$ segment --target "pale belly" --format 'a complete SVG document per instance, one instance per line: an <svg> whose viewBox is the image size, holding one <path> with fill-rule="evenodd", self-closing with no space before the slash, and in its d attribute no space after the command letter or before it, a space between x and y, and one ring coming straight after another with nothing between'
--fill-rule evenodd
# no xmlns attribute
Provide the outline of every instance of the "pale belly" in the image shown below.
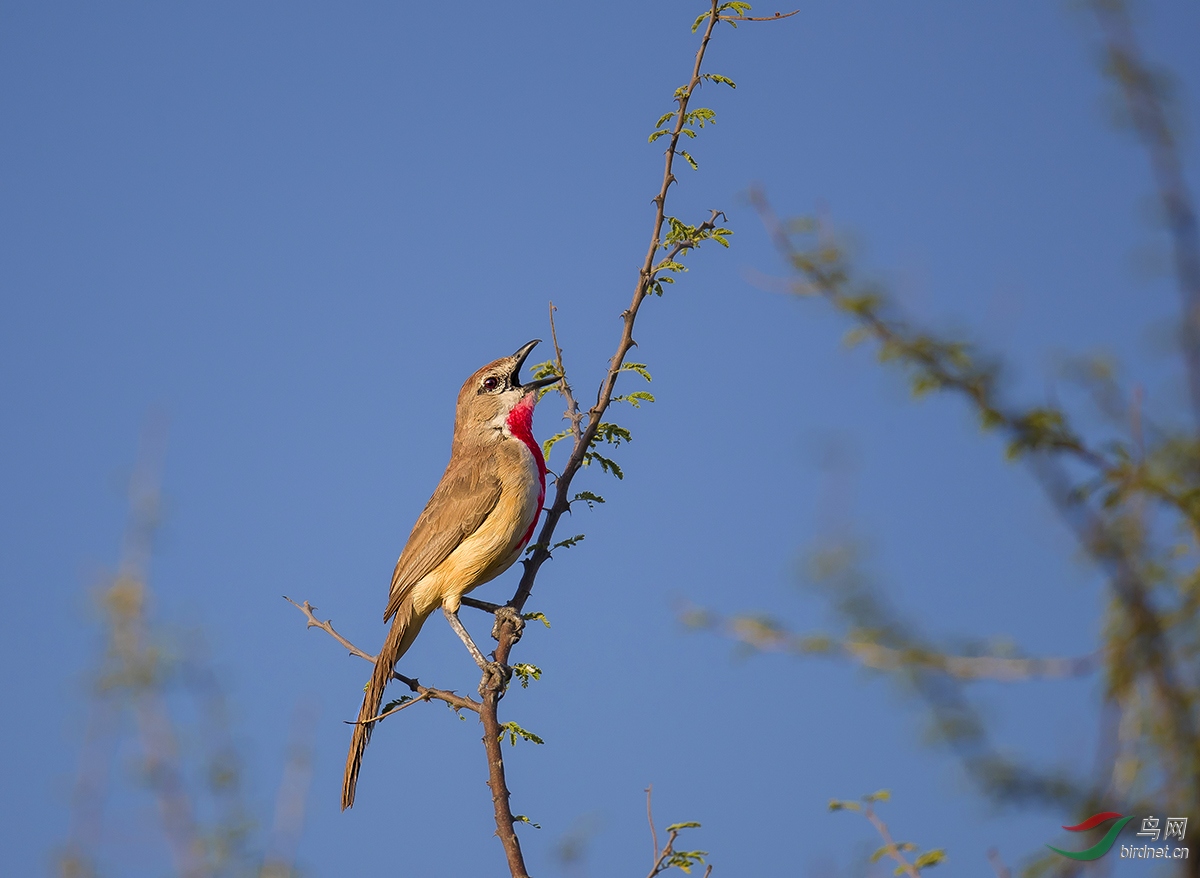
<svg viewBox="0 0 1200 878"><path fill-rule="evenodd" d="M509 465L499 468L503 486L501 496L495 508L479 528L460 543L440 565L420 580L413 588L413 603L418 612L427 613L441 605L455 612L464 594L500 575L519 559L540 513L543 491L535 460L527 447L515 439L511 440L521 453L505 455Z"/></svg>

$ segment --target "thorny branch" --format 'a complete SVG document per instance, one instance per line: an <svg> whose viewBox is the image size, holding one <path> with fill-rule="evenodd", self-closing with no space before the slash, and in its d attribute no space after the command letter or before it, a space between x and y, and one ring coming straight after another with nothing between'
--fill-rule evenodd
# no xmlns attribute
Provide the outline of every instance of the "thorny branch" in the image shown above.
<svg viewBox="0 0 1200 878"><path fill-rule="evenodd" d="M669 134L660 189L652 200L655 207L650 240L629 307L622 314L622 330L618 345L599 388L595 404L582 413L566 380L565 366L554 323L554 305L550 304L550 320L555 353L554 368L563 379L558 386L565 399L574 442L568 461L555 481L555 494L527 558L523 561L524 571L514 595L504 607L464 597L462 603L494 614L495 620L492 636L498 643L480 684L481 703L444 690L429 689L399 674L394 675L422 697L415 700L438 700L479 713L484 727L483 741L487 755L496 826L513 878L528 878L514 824L518 821L511 810L500 745L501 729L496 710L512 672L506 664L512 647L519 640L524 622L521 615L542 564L551 557L553 534L562 516L570 510L570 487L573 479L585 462L601 428L603 417L614 399L615 388L629 350L636 345L632 332L642 303L651 294L661 272L671 271L675 257L694 248L716 228L716 221L725 215L714 210L709 220L693 228L694 237L671 241L665 257L658 261L654 258L663 247L663 228L668 219L665 208L669 189L677 181L672 171L676 155L687 155L678 148L688 120L688 107L694 93L704 80L700 71L717 22L770 21L789 17L795 13L762 18L723 14L722 0L710 0L710 8L695 24L705 23L689 81L675 92L674 124ZM335 631L330 623L317 620L309 603L298 604L287 599L307 616L309 627L321 628L355 656L374 662L374 657L359 649ZM408 702L380 716L385 716L416 702Z"/></svg>
<svg viewBox="0 0 1200 878"><path fill-rule="evenodd" d="M581 426L583 417L566 377L562 351L557 337L554 314L557 309L551 301L549 308L549 316L552 339L555 355L554 365L558 375L563 376L557 388L567 402L565 417L570 421L572 434L577 444L582 438L582 430Z"/></svg>
<svg viewBox="0 0 1200 878"><path fill-rule="evenodd" d="M570 510L570 485L583 464L613 398L615 388L628 352L636 343L632 334L641 305L650 294L658 273L677 255L696 246L697 241L676 241L665 260L654 261L662 245L668 192L676 179L672 171L692 96L702 82L701 67L720 14L720 0L712 0L688 84L676 91L675 122L669 137L660 188L653 200L655 209L650 240L629 307L622 314L622 333L597 394L596 403L585 413L580 413L566 381L562 355L553 325L553 305L551 311L556 370L565 378L560 385L567 400L574 441L570 457L555 481L555 495L528 558L523 561L524 571L516 591L507 605L513 612L503 615L497 613L493 636L499 642L493 658L502 666L506 664L509 652L520 636L519 616L530 596L540 567L549 559L554 533L562 516ZM499 723L496 711L504 686L493 687L485 676L481 714L485 727L484 742L488 752L490 777L497 827L514 878L525 878L526 873L512 814L499 744ZM701 234L714 228L720 212L714 210L710 219L697 228Z"/></svg>

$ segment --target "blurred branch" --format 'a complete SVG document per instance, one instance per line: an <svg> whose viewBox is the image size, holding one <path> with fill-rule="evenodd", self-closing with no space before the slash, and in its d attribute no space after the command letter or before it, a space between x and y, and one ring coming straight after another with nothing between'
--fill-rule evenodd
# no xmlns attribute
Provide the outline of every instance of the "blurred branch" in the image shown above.
<svg viewBox="0 0 1200 878"><path fill-rule="evenodd" d="M277 791L273 823L266 855L258 878L292 878L297 847L302 833L309 788L313 772L313 742L315 735L316 708L312 706L299 706L294 715L286 765Z"/></svg>
<svg viewBox="0 0 1200 878"><path fill-rule="evenodd" d="M880 790L875 793L862 797L860 801L850 801L832 800L829 804L830 811L853 811L862 813L879 834L884 844L873 853L870 859L873 864L887 855L899 864L894 871L896 875L907 875L911 878L920 878L921 868L931 868L946 860L945 850L933 849L919 855L911 862L903 853L917 850L917 846L910 842L896 842L891 835L888 826L875 812L873 805L877 802L890 800L890 793L886 790Z"/></svg>
<svg viewBox="0 0 1200 878"><path fill-rule="evenodd" d="M1065 678L1085 676L1094 673L1102 664L1103 652L1072 658L1013 657L990 655L969 656L951 654L919 646L891 647L870 639L838 638L823 634L798 635L788 631L771 617L738 615L725 617L703 608L688 606L681 610L680 617L687 627L715 630L754 650L799 655L842 655L874 670L889 671L912 669L942 673L962 681L985 680L1011 682L1042 678Z"/></svg>
<svg viewBox="0 0 1200 878"><path fill-rule="evenodd" d="M996 878L1011 878L1011 870L1006 866L1001 858L997 848L990 848L987 854L989 862L992 865Z"/></svg>
<svg viewBox="0 0 1200 878"><path fill-rule="evenodd" d="M1164 106L1166 97L1164 77L1153 70L1145 59L1133 29L1126 3L1121 0L1092 0L1091 4L1104 35L1105 72L1115 80L1124 95L1132 123L1147 152L1173 245L1175 273L1183 305L1182 330L1180 340L1194 415L1200 423L1200 240L1191 193L1187 185L1177 143Z"/></svg>

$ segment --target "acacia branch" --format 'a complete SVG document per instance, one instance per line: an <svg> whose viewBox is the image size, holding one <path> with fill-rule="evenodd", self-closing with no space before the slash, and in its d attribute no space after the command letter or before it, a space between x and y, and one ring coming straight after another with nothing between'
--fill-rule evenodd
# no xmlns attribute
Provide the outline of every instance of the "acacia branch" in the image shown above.
<svg viewBox="0 0 1200 878"><path fill-rule="evenodd" d="M554 367L563 380L558 385L567 403L574 445L566 465L555 480L555 495L528 557L523 561L524 571L513 597L504 607L465 598L461 603L495 614L492 636L497 642L492 662L485 666L479 689L483 701L477 702L446 691L423 688L415 681L394 673L424 700L434 699L479 712L484 729L483 741L489 764L489 780L497 830L513 878L528 878L514 824L518 821L511 811L500 744L501 732L497 709L512 673L507 664L512 647L519 640L524 623L521 615L541 565L549 558L554 532L563 514L570 511L570 486L597 437L604 415L614 399L614 389L629 350L634 346L633 329L641 304L650 293L660 271L677 269L666 264L674 257L697 246L713 230L720 211L713 211L710 220L693 229L693 239L671 242L667 259L657 264L654 260L662 244L667 194L676 179L672 171L681 136L687 126L689 101L703 80L700 71L714 28L720 19L733 21L733 16L721 16L720 0L710 0L710 12L695 58L689 83L675 92L677 108L666 151L661 186L653 201L655 207L650 240L629 307L622 314L622 334L597 394L596 403L585 413L581 412L566 381L562 354L554 323L554 305L550 305L551 329L555 352ZM348 641L334 630L330 622L317 620L309 603L299 604L287 599L308 618L308 627L322 628L352 654L373 662L375 658ZM372 722L408 706L409 702L374 718ZM760 20L737 16L736 20Z"/></svg>
<svg viewBox="0 0 1200 878"><path fill-rule="evenodd" d="M662 179L658 193L652 200L655 205L651 236L629 307L622 314L622 330L618 344L597 394L596 402L585 415L580 412L565 378L565 371L551 312L556 368L565 379L559 384L567 401L574 444L566 465L555 481L555 495L528 558L523 561L524 572L509 605L511 613L497 613L493 636L499 642L493 658L500 667L506 666L509 652L521 635L521 613L531 593L538 571L549 557L555 531L562 516L570 510L570 485L586 459L606 412L613 400L614 390L628 352L636 344L632 333L641 306L651 290L661 266L654 258L662 246L662 230L667 217L665 207L670 186L676 181L673 166L692 96L702 82L701 69L711 36L719 19L720 0L711 0L711 9L695 58L689 83L676 92L677 111L665 154ZM483 740L489 763L489 784L492 794L497 831L503 845L513 878L523 878L527 875L514 825L499 740L501 730L496 710L506 681L486 672L481 687L483 702L480 714L485 728ZM696 245L696 241L676 242L670 252L672 257ZM719 212L714 212L710 222L698 227L698 231L713 229Z"/></svg>

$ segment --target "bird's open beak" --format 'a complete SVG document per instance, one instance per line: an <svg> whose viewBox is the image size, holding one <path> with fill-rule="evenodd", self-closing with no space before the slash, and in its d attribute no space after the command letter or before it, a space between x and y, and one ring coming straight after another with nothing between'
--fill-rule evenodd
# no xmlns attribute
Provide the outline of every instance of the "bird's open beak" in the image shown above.
<svg viewBox="0 0 1200 878"><path fill-rule="evenodd" d="M536 339L529 342L516 351L512 357L517 361L514 370L514 378L518 378L521 367L533 349L540 343L541 339ZM525 390L533 390L548 386L559 381L561 376L551 376L518 385Z"/></svg>

